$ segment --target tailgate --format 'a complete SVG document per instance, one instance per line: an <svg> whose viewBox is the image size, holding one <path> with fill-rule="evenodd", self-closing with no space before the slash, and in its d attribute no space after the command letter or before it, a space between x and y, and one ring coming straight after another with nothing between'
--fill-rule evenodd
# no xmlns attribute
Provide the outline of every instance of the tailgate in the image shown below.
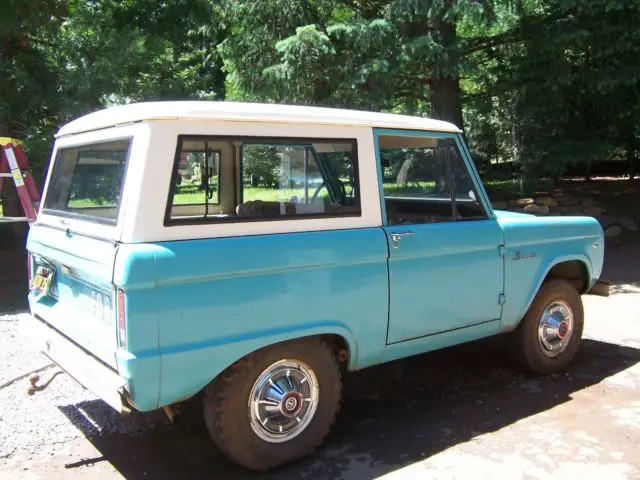
<svg viewBox="0 0 640 480"><path fill-rule="evenodd" d="M117 248L115 242L60 230L42 225L31 225L27 243L27 249L31 257L32 273L40 267L50 268L54 273L49 294L41 295L32 290L29 295L29 303L32 314L46 322L71 340L78 344L110 366L117 368L115 353L117 346L117 332L115 291L112 280L115 257Z"/></svg>

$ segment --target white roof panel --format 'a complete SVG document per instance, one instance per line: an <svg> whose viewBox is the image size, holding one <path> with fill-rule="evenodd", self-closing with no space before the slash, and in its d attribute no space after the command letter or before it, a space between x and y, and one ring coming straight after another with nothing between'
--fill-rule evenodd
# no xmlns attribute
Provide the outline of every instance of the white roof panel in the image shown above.
<svg viewBox="0 0 640 480"><path fill-rule="evenodd" d="M272 104L205 101L164 101L160 102L143 102L111 107L82 116L62 126L55 136L62 136L134 122L153 120L198 120L203 121L212 120L322 124L439 131L444 132L460 132L459 128L450 123L423 117L354 110Z"/></svg>

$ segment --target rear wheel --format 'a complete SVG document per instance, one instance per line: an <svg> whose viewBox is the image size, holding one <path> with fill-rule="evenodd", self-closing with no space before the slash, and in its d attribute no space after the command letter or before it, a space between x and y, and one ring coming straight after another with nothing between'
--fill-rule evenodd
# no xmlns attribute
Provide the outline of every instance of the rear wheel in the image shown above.
<svg viewBox="0 0 640 480"><path fill-rule="evenodd" d="M341 379L335 355L330 347L318 339L303 339L272 346L251 354L234 364L208 388L204 401L204 414L207 427L212 438L220 450L232 460L250 469L261 471L287 463L306 456L322 443L334 422L341 395Z"/></svg>
<svg viewBox="0 0 640 480"><path fill-rule="evenodd" d="M513 352L516 360L521 367L528 371L541 374L549 374L563 369L571 362L578 350L582 337L584 318L583 307L579 292L570 282L560 279L555 279L544 283L524 318L513 334Z"/></svg>

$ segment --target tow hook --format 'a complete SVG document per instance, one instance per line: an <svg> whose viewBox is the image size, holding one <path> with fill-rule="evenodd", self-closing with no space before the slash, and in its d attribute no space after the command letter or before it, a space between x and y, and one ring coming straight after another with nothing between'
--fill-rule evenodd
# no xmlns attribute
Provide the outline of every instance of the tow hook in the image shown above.
<svg viewBox="0 0 640 480"><path fill-rule="evenodd" d="M28 381L30 385L27 389L27 395L33 395L37 392L46 389L51 383L55 377L64 372L61 370L56 370L49 378L45 383L38 384L41 378L38 373L34 373L29 376Z"/></svg>

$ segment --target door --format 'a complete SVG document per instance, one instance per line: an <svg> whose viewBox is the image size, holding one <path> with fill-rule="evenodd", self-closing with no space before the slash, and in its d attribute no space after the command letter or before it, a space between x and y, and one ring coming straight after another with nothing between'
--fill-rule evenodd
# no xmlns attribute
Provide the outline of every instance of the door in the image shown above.
<svg viewBox="0 0 640 480"><path fill-rule="evenodd" d="M503 260L498 249L503 241L503 233L496 220L488 215L468 165L462 156L455 136L432 133L381 130L376 133L382 178L381 192L383 197L383 225L389 245L390 310L387 343L400 342L500 319L503 287Z"/></svg>

